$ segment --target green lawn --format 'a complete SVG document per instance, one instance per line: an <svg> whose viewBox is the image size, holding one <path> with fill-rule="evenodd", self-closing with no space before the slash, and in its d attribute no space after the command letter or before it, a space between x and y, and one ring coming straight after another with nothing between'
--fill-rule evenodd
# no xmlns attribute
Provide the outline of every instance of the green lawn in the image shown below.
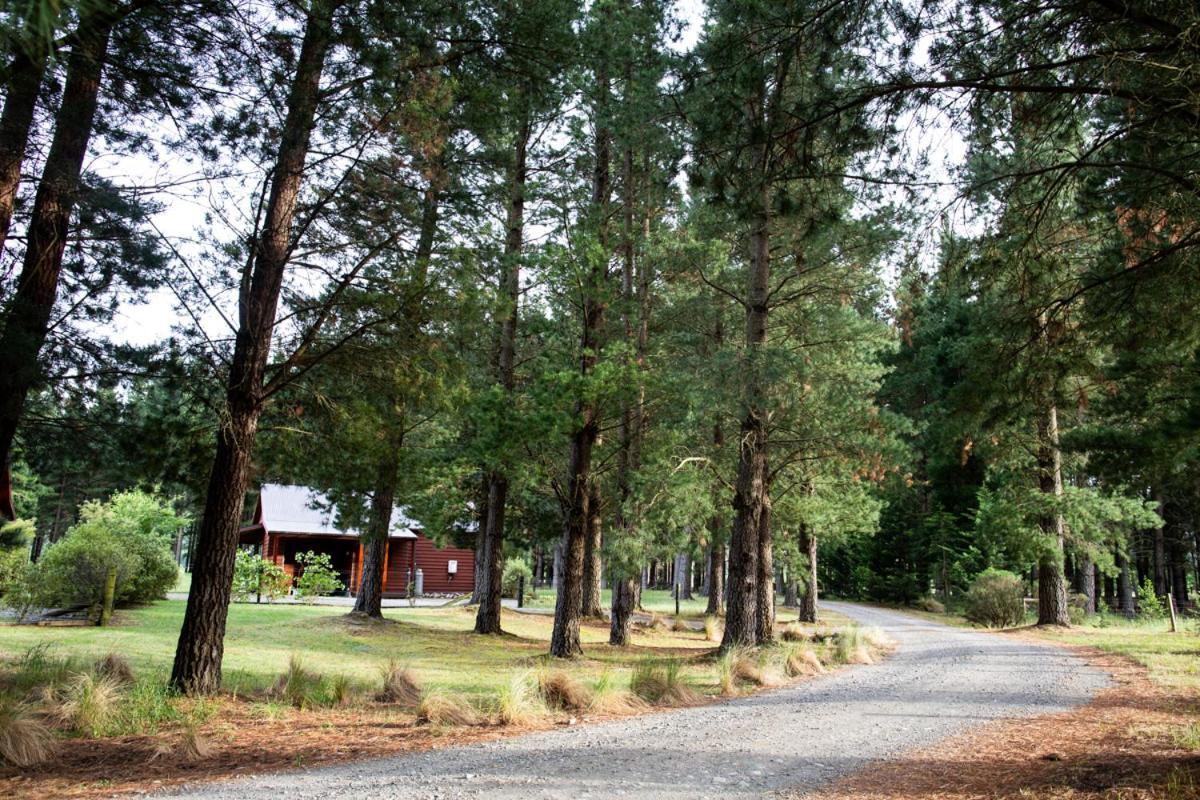
<svg viewBox="0 0 1200 800"><path fill-rule="evenodd" d="M552 622L550 616L505 612L504 625L510 636L482 637L471 634L475 610L463 608L385 609L385 616L399 624L375 626L350 625L345 622L346 608L322 606L233 604L230 611L225 647L224 671L227 688L260 687L270 684L285 669L292 654L298 654L307 669L328 675L343 674L364 685L377 681L380 668L393 659L414 669L428 685L470 693L494 692L516 675L539 665L547 651ZM184 601L166 600L147 607L119 612L117 625L107 628L0 625L0 656L12 658L32 647L48 643L54 652L90 660L118 652L142 673L168 674L185 605ZM713 647L702 632L636 631L633 648L622 650L608 647L605 625L585 625L581 633L587 657L571 665L583 677L595 677L607 670L626 674L633 663L649 656L702 656ZM687 668L689 680L702 688L715 681L710 663Z"/></svg>
<svg viewBox="0 0 1200 800"><path fill-rule="evenodd" d="M185 572L181 570L177 582L171 591L176 592L187 593L190 591L191 581L191 572Z"/></svg>
<svg viewBox="0 0 1200 800"><path fill-rule="evenodd" d="M656 614L673 616L675 612L675 601L671 591L664 589L647 589L642 591L642 605L645 610ZM680 600L680 615L689 618L703 618L708 599L696 593L692 600ZM554 609L557 595L555 589L548 587L538 588L536 597L526 597L526 607ZM604 588L601 592L601 604L606 609L611 608L611 590ZM782 595L776 599L782 604Z"/></svg>
<svg viewBox="0 0 1200 800"><path fill-rule="evenodd" d="M1197 634L1197 620L1181 620L1180 631L1171 634L1167 620L1129 621L1110 616L1090 619L1087 624L1062 630L1051 629L1041 632L1043 636L1066 643L1090 646L1104 651L1128 657L1146 666L1150 679L1164 687L1200 690L1200 638Z"/></svg>

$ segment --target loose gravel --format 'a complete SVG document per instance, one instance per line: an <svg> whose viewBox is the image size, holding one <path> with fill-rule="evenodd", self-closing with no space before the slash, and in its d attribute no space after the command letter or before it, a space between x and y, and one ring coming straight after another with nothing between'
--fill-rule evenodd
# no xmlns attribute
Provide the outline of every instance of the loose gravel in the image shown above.
<svg viewBox="0 0 1200 800"><path fill-rule="evenodd" d="M1107 676L1061 649L940 625L895 612L831 602L828 606L867 625L880 626L900 647L879 665L852 667L787 688L708 706L660 713L626 720L564 728L489 743L199 786L158 797L252 800L283 798L395 798L403 800L531 798L760 798L782 790L807 792L862 768L870 762L929 744L991 720L1059 712L1085 703L1108 682Z"/></svg>

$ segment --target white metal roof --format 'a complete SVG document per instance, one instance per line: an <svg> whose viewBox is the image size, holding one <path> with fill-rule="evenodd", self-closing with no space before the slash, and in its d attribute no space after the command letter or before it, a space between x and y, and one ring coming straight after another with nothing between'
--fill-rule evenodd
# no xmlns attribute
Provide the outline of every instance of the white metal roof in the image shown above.
<svg viewBox="0 0 1200 800"><path fill-rule="evenodd" d="M360 531L353 528L339 528L336 523L338 510L331 504L326 495L308 487L276 484L265 484L261 487L260 500L262 511L262 524L268 532L337 536L358 536ZM389 532L389 538L418 538L413 529L420 530L420 524L406 515L404 507L393 508Z"/></svg>

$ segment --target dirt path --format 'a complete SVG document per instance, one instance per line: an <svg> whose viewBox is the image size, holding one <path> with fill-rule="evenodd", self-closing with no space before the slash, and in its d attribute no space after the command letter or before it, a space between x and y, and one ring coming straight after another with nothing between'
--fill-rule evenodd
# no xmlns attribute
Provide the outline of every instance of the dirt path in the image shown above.
<svg viewBox="0 0 1200 800"><path fill-rule="evenodd" d="M900 644L897 652L881 664L847 669L792 687L715 705L527 735L485 744L202 786L161 797L226 799L329 798L591 798L626 797L666 799L763 797L782 790L803 791L819 788L876 760L930 744L990 720L1052 713L1085 703L1108 682L1105 674L1062 650L939 625L895 612L832 602L829 606L868 625L878 625Z"/></svg>

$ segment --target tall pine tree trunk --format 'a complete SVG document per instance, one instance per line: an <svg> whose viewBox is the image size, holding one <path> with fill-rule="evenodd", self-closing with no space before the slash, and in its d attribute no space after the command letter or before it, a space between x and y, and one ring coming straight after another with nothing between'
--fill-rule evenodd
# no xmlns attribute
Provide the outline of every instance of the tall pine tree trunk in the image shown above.
<svg viewBox="0 0 1200 800"><path fill-rule="evenodd" d="M1097 589L1095 579L1095 570L1094 565L1089 556L1081 553L1078 557L1076 566L1077 572L1077 591L1086 598L1085 605L1085 612L1089 614L1097 612Z"/></svg>
<svg viewBox="0 0 1200 800"><path fill-rule="evenodd" d="M240 299L240 322L229 373L224 415L217 436L217 447L198 534L189 598L179 638L170 683L175 689L190 694L212 693L220 687L224 637L242 508L249 481L249 465L263 402L263 384L282 284L288 260L294 217L319 98L320 80L332 37L332 18L337 0L315 0L308 13L302 45L287 102L287 108L263 226L253 246L252 273Z"/></svg>
<svg viewBox="0 0 1200 800"><path fill-rule="evenodd" d="M770 528L771 514L771 505L768 492L760 518L758 573L757 584L758 595L757 626L756 638L759 645L769 644L774 640L775 600L775 575L771 532Z"/></svg>
<svg viewBox="0 0 1200 800"><path fill-rule="evenodd" d="M531 131L531 113L526 109L523 113L515 141L509 181L505 250L500 284L502 309L498 322L498 351L496 369L496 382L506 395L511 398L515 387L515 358L519 313L521 256L524 238L524 209L527 172L527 154ZM481 541L480 566L476 574L482 583L477 589L479 604L474 631L483 634L501 634L501 608L504 529L509 481L506 468L500 464L488 474L486 524Z"/></svg>
<svg viewBox="0 0 1200 800"><path fill-rule="evenodd" d="M359 585L352 614L382 620L382 600L385 562L389 540L391 522L398 484L399 470L397 452L402 445L402 437L395 437L381 456L377 468L367 528L363 538L363 560Z"/></svg>
<svg viewBox="0 0 1200 800"><path fill-rule="evenodd" d="M746 308L746 340L743 414L738 443L738 471L733 502L735 514L730 544L727 613L722 649L756 644L759 624L758 605L759 601L758 584L762 519L767 498L767 437L766 402L762 359L767 336L770 266L770 225L768 189L764 182L755 204L750 237L750 264ZM765 165L765 152L759 157Z"/></svg>
<svg viewBox="0 0 1200 800"><path fill-rule="evenodd" d="M10 226L20 179L21 168L31 132L37 100L43 82L47 59L43 51L30 55L22 54L17 56L11 69L3 111L0 115L0 252L3 247Z"/></svg>
<svg viewBox="0 0 1200 800"><path fill-rule="evenodd" d="M1049 540L1050 548L1039 558L1039 602L1038 625L1049 625L1069 626L1068 600L1064 569L1064 522L1060 513L1051 513L1043 516L1040 522L1042 533ZM1042 493L1058 499L1063 493L1057 410L1053 402L1048 402L1038 421L1038 456L1039 488Z"/></svg>
<svg viewBox="0 0 1200 800"><path fill-rule="evenodd" d="M709 591L705 615L722 616L724 611L723 598L725 591L725 582L724 578L726 554L724 544L713 544L709 567Z"/></svg>
<svg viewBox="0 0 1200 800"><path fill-rule="evenodd" d="M818 601L817 562L817 538L815 534L806 524L802 524L800 529L801 533L800 542L802 550L806 553L808 562L808 572L805 590L801 598L798 617L801 622L815 623L817 619Z"/></svg>
<svg viewBox="0 0 1200 800"><path fill-rule="evenodd" d="M29 390L40 378L39 356L45 341L57 292L72 210L79 192L81 172L98 105L100 84L115 17L108 12L90 11L81 17L68 61L62 100L55 119L54 133L36 195L28 231L24 258L0 339L0 468L9 464L14 438ZM12 124L14 140L18 138L25 109L17 106L31 102L31 98L11 95L6 99L5 121ZM33 76L14 76L14 82L30 82L20 91L37 93ZM17 156L15 164L7 165L19 173L21 157ZM9 119L9 105L17 119ZM4 143L15 148L16 141Z"/></svg>
<svg viewBox="0 0 1200 800"><path fill-rule="evenodd" d="M585 543L590 521L590 492L593 449L600 431L600 410L590 397L580 397L575 406L576 427L570 442L563 542L563 568L560 577L550 649L550 655L561 658L572 657L582 653L579 632L582 604L582 584ZM603 296L608 273L607 211L610 197L610 133L607 127L607 98L609 90L607 74L602 67L597 74L598 96L596 111L595 156L591 202L591 211L600 246L598 254L593 254L583 283L581 335L579 353L579 374L585 383L591 378L597 364L604 324L605 306Z"/></svg>
<svg viewBox="0 0 1200 800"><path fill-rule="evenodd" d="M601 600L601 568L602 528L601 499L598 481L593 480L589 492L589 516L587 534L585 540L584 560L583 564L581 614L588 618L603 618L603 610Z"/></svg>
<svg viewBox="0 0 1200 800"><path fill-rule="evenodd" d="M1130 566L1128 559L1124 552L1118 550L1116 557L1116 565L1118 569L1117 586L1118 603L1120 612L1128 618L1134 617L1136 612Z"/></svg>

